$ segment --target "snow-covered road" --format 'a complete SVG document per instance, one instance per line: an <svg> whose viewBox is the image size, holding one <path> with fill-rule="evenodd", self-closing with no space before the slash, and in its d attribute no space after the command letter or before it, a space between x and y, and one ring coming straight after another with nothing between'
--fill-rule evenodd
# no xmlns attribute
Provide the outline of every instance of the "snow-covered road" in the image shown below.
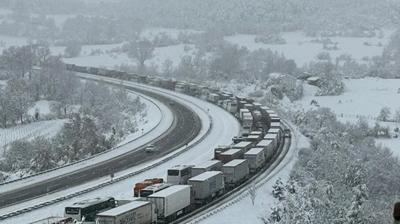
<svg viewBox="0 0 400 224"><path fill-rule="evenodd" d="M202 100L182 94L154 87L145 86L138 84L125 82L124 85L131 85L149 90L149 89L160 92L175 99L189 107L197 113L202 122L202 129L199 135L189 145L196 143L191 149L183 153L171 160L145 172L95 191L93 191L70 200L63 201L53 205L32 211L6 220L2 223L25 223L51 216L62 216L64 207L74 202L87 198L91 198L101 196L113 196L119 199L133 199L132 187L134 183L142 180L146 178L157 177L165 177L167 168L177 164L194 164L211 159L213 155L213 149L219 145L230 144L233 136L238 135L240 130L240 125L236 119L223 109ZM24 208L84 189L90 186L96 185L109 180L109 178L102 178L83 185L42 197L0 210L0 215ZM161 160L163 158L142 164L116 174L115 178L140 169ZM183 148L177 150L185 150Z"/></svg>

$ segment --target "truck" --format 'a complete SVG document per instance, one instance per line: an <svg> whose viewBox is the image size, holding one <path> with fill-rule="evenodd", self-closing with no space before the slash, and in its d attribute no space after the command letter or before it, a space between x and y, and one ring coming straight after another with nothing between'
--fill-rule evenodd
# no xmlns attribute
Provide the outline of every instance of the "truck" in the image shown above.
<svg viewBox="0 0 400 224"><path fill-rule="evenodd" d="M106 211L98 214L97 213L96 224L125 224L129 223L142 224L148 224L155 223L157 217L155 211L155 206L151 203L147 201L133 201L128 203Z"/></svg>
<svg viewBox="0 0 400 224"><path fill-rule="evenodd" d="M263 139L255 146L258 148L262 148L264 149L264 153L266 161L269 161L271 159L275 152L275 148L274 141L272 140Z"/></svg>
<svg viewBox="0 0 400 224"><path fill-rule="evenodd" d="M147 200L151 202L155 205L155 210L157 215L157 219L169 222L179 216L189 211L191 203L191 185L173 185L173 186L153 194L147 197Z"/></svg>
<svg viewBox="0 0 400 224"><path fill-rule="evenodd" d="M254 144L254 142L247 141L244 141L240 142L236 144L233 145L232 148L237 149L243 149L245 151L249 150Z"/></svg>
<svg viewBox="0 0 400 224"><path fill-rule="evenodd" d="M261 169L264 164L265 164L266 158L265 153L265 149L263 148L253 148L244 154L244 159L248 160L250 173L254 173Z"/></svg>
<svg viewBox="0 0 400 224"><path fill-rule="evenodd" d="M224 177L225 184L227 188L232 188L239 185L241 183L248 177L249 173L249 168L248 161L244 159L235 159L228 163L223 165L222 170Z"/></svg>
<svg viewBox="0 0 400 224"><path fill-rule="evenodd" d="M241 149L237 148L239 149L230 149L226 151L221 153L217 159L224 163L224 164L229 162L235 159L239 159L243 158L244 150L245 149Z"/></svg>
<svg viewBox="0 0 400 224"><path fill-rule="evenodd" d="M214 198L218 196L223 194L225 188L224 181L224 177L222 171L208 171L189 179L188 184L192 186L193 197L196 204L204 204L210 201Z"/></svg>
<svg viewBox="0 0 400 224"><path fill-rule="evenodd" d="M279 142L278 136L277 134L271 133L267 133L264 137L263 139L266 140L272 140L273 142L273 148L276 148L278 145L278 140Z"/></svg>
<svg viewBox="0 0 400 224"><path fill-rule="evenodd" d="M171 186L171 184L165 183L160 183L158 184L154 184L149 186L145 188L140 190L139 193L139 197L146 197L152 194L167 188Z"/></svg>
<svg viewBox="0 0 400 224"><path fill-rule="evenodd" d="M221 153L226 151L232 148L232 146L231 145L227 146L223 146L221 145L214 149L214 157L215 159L219 158L219 156Z"/></svg>
<svg viewBox="0 0 400 224"><path fill-rule="evenodd" d="M249 113L251 112L247 109L243 108L239 110L239 119L242 120L243 120L243 116L245 113Z"/></svg>
<svg viewBox="0 0 400 224"><path fill-rule="evenodd" d="M193 168L192 166L192 175L193 177L198 175L207 171L221 171L222 167L222 162L218 160L209 160L207 161L202 163L194 166Z"/></svg>
<svg viewBox="0 0 400 224"><path fill-rule="evenodd" d="M253 125L253 117L251 113L243 113L242 124L243 128L246 129L251 130L251 129Z"/></svg>
<svg viewBox="0 0 400 224"><path fill-rule="evenodd" d="M154 178L152 179L145 179L144 181L136 183L134 186L134 197L139 197L139 191L149 186L155 184L162 183L165 181L161 178Z"/></svg>

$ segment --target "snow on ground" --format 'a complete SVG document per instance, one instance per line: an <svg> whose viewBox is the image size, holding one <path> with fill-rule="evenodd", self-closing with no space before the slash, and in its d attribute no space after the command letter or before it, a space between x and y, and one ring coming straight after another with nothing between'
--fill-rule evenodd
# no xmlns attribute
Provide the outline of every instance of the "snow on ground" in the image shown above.
<svg viewBox="0 0 400 224"><path fill-rule="evenodd" d="M28 42L27 38L20 37L8 36L4 35L0 35L0 49L1 51L9 47L14 46L23 46L28 44Z"/></svg>
<svg viewBox="0 0 400 224"><path fill-rule="evenodd" d="M358 121L361 116L367 120L370 126L374 126L377 121L376 118L379 114L381 109L384 107L389 107L393 116L396 110L400 110L400 94L398 91L400 87L400 79L362 78L364 79L345 79L344 82L346 87L344 94L337 96L316 96L314 95L318 88L304 83L304 97L299 101L295 102L295 105L289 105L289 108L293 106L306 111L309 109L314 109L317 108L309 103L313 100L316 100L321 107L328 107L335 113L340 121L354 123ZM400 156L400 139L396 138L391 139L377 139L377 143L390 148L395 155ZM400 127L400 124L392 122L378 122L381 126L388 127L392 132L395 127Z"/></svg>
<svg viewBox="0 0 400 224"><path fill-rule="evenodd" d="M241 223L264 224L260 218L265 217L270 213L272 207L276 205L278 202L272 195L272 187L279 177L284 183L288 178L293 166L297 160L297 153L300 148L308 147L309 144L308 139L301 135L299 131L295 130L293 134L297 139L297 144L294 142L288 154L279 166L269 176L271 179L256 189L256 197L254 205L252 203L250 197L248 197L219 212L199 222L203 224L237 224Z"/></svg>
<svg viewBox="0 0 400 224"><path fill-rule="evenodd" d="M191 34L198 34L203 32L201 31L200 31L189 29L182 29L162 28L158 28L154 27L152 28L148 28L143 31L142 32L140 36L143 38L150 39L151 41L155 37L163 33L164 33L168 36L173 39L177 39L180 33Z"/></svg>
<svg viewBox="0 0 400 224"><path fill-rule="evenodd" d="M318 38L312 37L308 37L300 32L287 32L282 35L286 42L286 44L269 44L257 43L254 41L255 35L251 35L239 34L226 37L225 40L238 45L246 47L252 51L262 48L263 49L269 49L284 54L287 58L295 60L298 66L303 66L304 64L314 60L319 53L324 51L322 43L312 43L311 41ZM344 37L331 37L330 39L334 42L338 42L338 50L328 51L331 55L334 58L343 54L350 54L356 59L360 61L365 57L373 57L381 54L383 50L383 46L387 44L393 31L388 30L383 33L385 34L381 39L376 37L372 38ZM368 42L371 46L364 45L364 42Z"/></svg>
<svg viewBox="0 0 400 224"><path fill-rule="evenodd" d="M400 109L400 104L399 100L400 94L398 91L400 87L400 79L362 78L364 79L345 79L344 82L346 87L344 93L338 96L313 96L317 89L318 88L306 84L304 85L305 95L301 100L297 102L300 106L306 110L308 109L315 108L315 106L309 104L312 100L316 100L321 107L327 107L332 109L338 116L341 121L345 121L354 122L358 120L358 116L365 116L368 120L372 120L372 123L375 123L375 119L379 114L380 110L384 107L388 107L391 109L392 115L395 111Z"/></svg>
<svg viewBox="0 0 400 224"><path fill-rule="evenodd" d="M213 149L219 145L230 144L232 137L238 134L240 130L240 126L236 119L221 108L196 98L173 92L166 90L159 90L164 92L169 96L177 96L179 101L188 105L200 116L203 124L201 135L206 133L210 124L209 115L213 122L211 130L205 139L188 151L169 161L162 165L136 176L96 191L60 203L24 214L4 221L4 224L11 223L25 223L28 221L36 220L53 215L58 216L63 215L63 208L72 203L83 199L109 195L121 199L133 199L132 185L137 182L150 177L166 177L166 169L177 164L194 164L211 159L213 155ZM89 183L60 192L35 199L22 204L1 209L0 214L2 214L34 204L38 202L42 202L55 197L64 195L101 182L109 180L109 176ZM125 173L140 169L144 166L154 162L155 161L140 165L114 175L117 177ZM159 89L154 87L144 87L150 89ZM197 137L193 142L197 141L201 137ZM208 115L206 108L210 110Z"/></svg>
<svg viewBox="0 0 400 224"><path fill-rule="evenodd" d="M46 115L51 113L50 109L51 101L43 100L42 100L35 102L35 105L28 110L28 115L33 116L37 112L35 111L39 112L40 115Z"/></svg>
<svg viewBox="0 0 400 224"><path fill-rule="evenodd" d="M147 113L152 116L152 120L144 124L146 120L142 121L143 135L141 131L135 134L129 136L123 141L124 145L121 144L112 150L102 154L95 156L90 159L77 163L71 166L66 166L56 170L39 175L20 180L16 182L10 183L0 186L0 191L5 192L13 189L17 186L20 187L36 183L44 180L80 169L102 161L108 160L109 158L118 156L138 147L146 144L164 133L171 125L173 121L173 116L171 111L167 107L156 100L140 94L136 94L141 97L143 103L147 103L148 107Z"/></svg>
<svg viewBox="0 0 400 224"><path fill-rule="evenodd" d="M103 52L110 50L119 46L120 45L94 45L90 46L84 46L80 56L72 58L64 58L63 60L67 63L78 64L76 65L87 66L113 68L116 66L125 65L129 65L133 66L137 64L135 60L130 58L124 53L117 54L113 53L107 53L96 55L89 55L92 50L98 49ZM147 66L154 65L160 70L164 61L168 59L173 62L173 66L177 66L184 55L192 55L194 52L194 45L177 44L179 45L175 45L155 48L154 57L145 62ZM54 54L63 53L63 48L57 47L59 48L52 48L52 53Z"/></svg>
<svg viewBox="0 0 400 224"><path fill-rule="evenodd" d="M5 129L0 129L0 149L1 149L6 145L17 140L26 139L31 139L35 137L41 136L52 137L60 131L62 127L66 120L62 119L57 120L41 121L28 124ZM0 156L3 154L3 150L0 150Z"/></svg>
<svg viewBox="0 0 400 224"><path fill-rule="evenodd" d="M394 138L390 139L377 139L376 142L377 145L381 145L381 146L389 148L392 151L393 155L398 157L399 159L400 157L400 139L398 138Z"/></svg>
<svg viewBox="0 0 400 224"><path fill-rule="evenodd" d="M141 117L143 113L140 113L136 114L136 116L137 126L139 130L124 137L126 138L119 143L118 143L116 147L118 147L128 143L137 139L145 134L149 133L149 132L154 130L152 129L158 128L160 123L163 118L163 114L160 109L161 107L152 102L143 96L140 96L141 102L145 104L146 108L144 112L145 116L144 118ZM133 97L139 96L135 93L130 92L129 95Z"/></svg>

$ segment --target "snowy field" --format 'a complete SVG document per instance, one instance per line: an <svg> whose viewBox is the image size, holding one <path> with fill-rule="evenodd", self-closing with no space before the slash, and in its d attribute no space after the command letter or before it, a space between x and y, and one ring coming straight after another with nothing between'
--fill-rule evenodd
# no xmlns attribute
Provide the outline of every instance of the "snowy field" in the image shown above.
<svg viewBox="0 0 400 224"><path fill-rule="evenodd" d="M62 59L67 63L71 63L83 66L90 66L99 67L114 68L115 66L126 65L132 66L137 64L135 59L131 59L124 53L117 54L115 53L107 53L110 49L120 46L118 45L95 45L91 46L83 46L80 56L72 58L66 58ZM154 53L154 57L144 63L148 66L156 66L160 72L163 64L167 59L172 60L173 66L177 67L182 57L186 55L193 55L194 49L193 45L178 44L164 47L155 48ZM53 48L52 52L56 54L61 53L61 55L64 51L60 48ZM96 55L91 55L89 53L97 49L104 53Z"/></svg>
<svg viewBox="0 0 400 224"><path fill-rule="evenodd" d="M249 35L239 34L225 38L228 42L245 47L252 51L259 49L270 49L283 54L287 58L295 60L296 64L300 67L309 62L315 59L315 58L319 53L324 51L322 43L316 43L310 42L318 38L312 37L308 37L300 32L289 32L287 33L283 33L282 37L286 40L286 44L269 44L257 43L254 41L255 35ZM371 57L379 55L383 52L383 46L387 44L393 31L385 31L382 38L373 37L375 38L362 38L340 37L330 37L331 40L338 43L338 50L326 51L331 54L333 59L342 54L347 54L352 55L352 57L360 61L365 57ZM371 45L370 47L363 44L365 42Z"/></svg>
<svg viewBox="0 0 400 224"><path fill-rule="evenodd" d="M11 143L17 140L27 139L28 140L40 136L52 137L56 135L61 129L66 120L62 119L56 119L58 120L41 121L28 124L5 129L0 129L0 150L0 157L4 151L3 147L6 145Z"/></svg>
<svg viewBox="0 0 400 224"><path fill-rule="evenodd" d="M26 38L20 37L8 36L4 35L0 35L0 51L1 51L9 47L14 46L23 46L28 44L28 40Z"/></svg>
<svg viewBox="0 0 400 224"><path fill-rule="evenodd" d="M335 113L340 121L354 123L358 121L360 116L364 117L368 122L371 127L377 122L376 118L379 114L381 109L384 107L390 108L392 116L396 110L400 110L400 92L398 92L400 85L400 79L362 78L364 79L345 79L344 82L346 87L344 94L337 96L313 96L317 90L316 87L306 84L304 86L305 94L303 98L292 105L285 105L287 106L305 110L317 108L309 103L313 100L316 100L321 107L328 107ZM377 139L377 143L390 148L394 154L400 157L400 139L396 138L391 139ZM392 122L379 122L380 125L389 127L391 131L396 127L400 127L400 124Z"/></svg>
<svg viewBox="0 0 400 224"><path fill-rule="evenodd" d="M309 103L313 100L316 100L321 107L327 107L332 109L337 114L339 119L345 122L347 121L354 122L358 120L358 116L363 116L369 120L374 124L379 113L383 106L390 108L392 115L396 110L400 110L400 92L397 91L400 89L400 79L362 78L364 79L352 79L344 80L345 86L345 91L342 95L336 96L315 96L316 87L305 84L304 86L305 94L301 100L296 102L301 108L307 109L316 108Z"/></svg>

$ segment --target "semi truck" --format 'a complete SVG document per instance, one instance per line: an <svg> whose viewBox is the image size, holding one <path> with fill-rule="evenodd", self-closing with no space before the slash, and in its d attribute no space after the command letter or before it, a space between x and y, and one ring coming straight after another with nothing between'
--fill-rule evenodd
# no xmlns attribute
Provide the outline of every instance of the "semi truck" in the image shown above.
<svg viewBox="0 0 400 224"><path fill-rule="evenodd" d="M190 209L191 201L191 185L174 185L172 186L148 196L147 200L151 202L155 205L155 209L157 214L158 220L170 221L183 214Z"/></svg>
<svg viewBox="0 0 400 224"><path fill-rule="evenodd" d="M208 171L189 179L188 184L192 186L193 197L196 204L204 204L210 201L217 196L223 194L225 186L224 183L224 177L222 171Z"/></svg>

